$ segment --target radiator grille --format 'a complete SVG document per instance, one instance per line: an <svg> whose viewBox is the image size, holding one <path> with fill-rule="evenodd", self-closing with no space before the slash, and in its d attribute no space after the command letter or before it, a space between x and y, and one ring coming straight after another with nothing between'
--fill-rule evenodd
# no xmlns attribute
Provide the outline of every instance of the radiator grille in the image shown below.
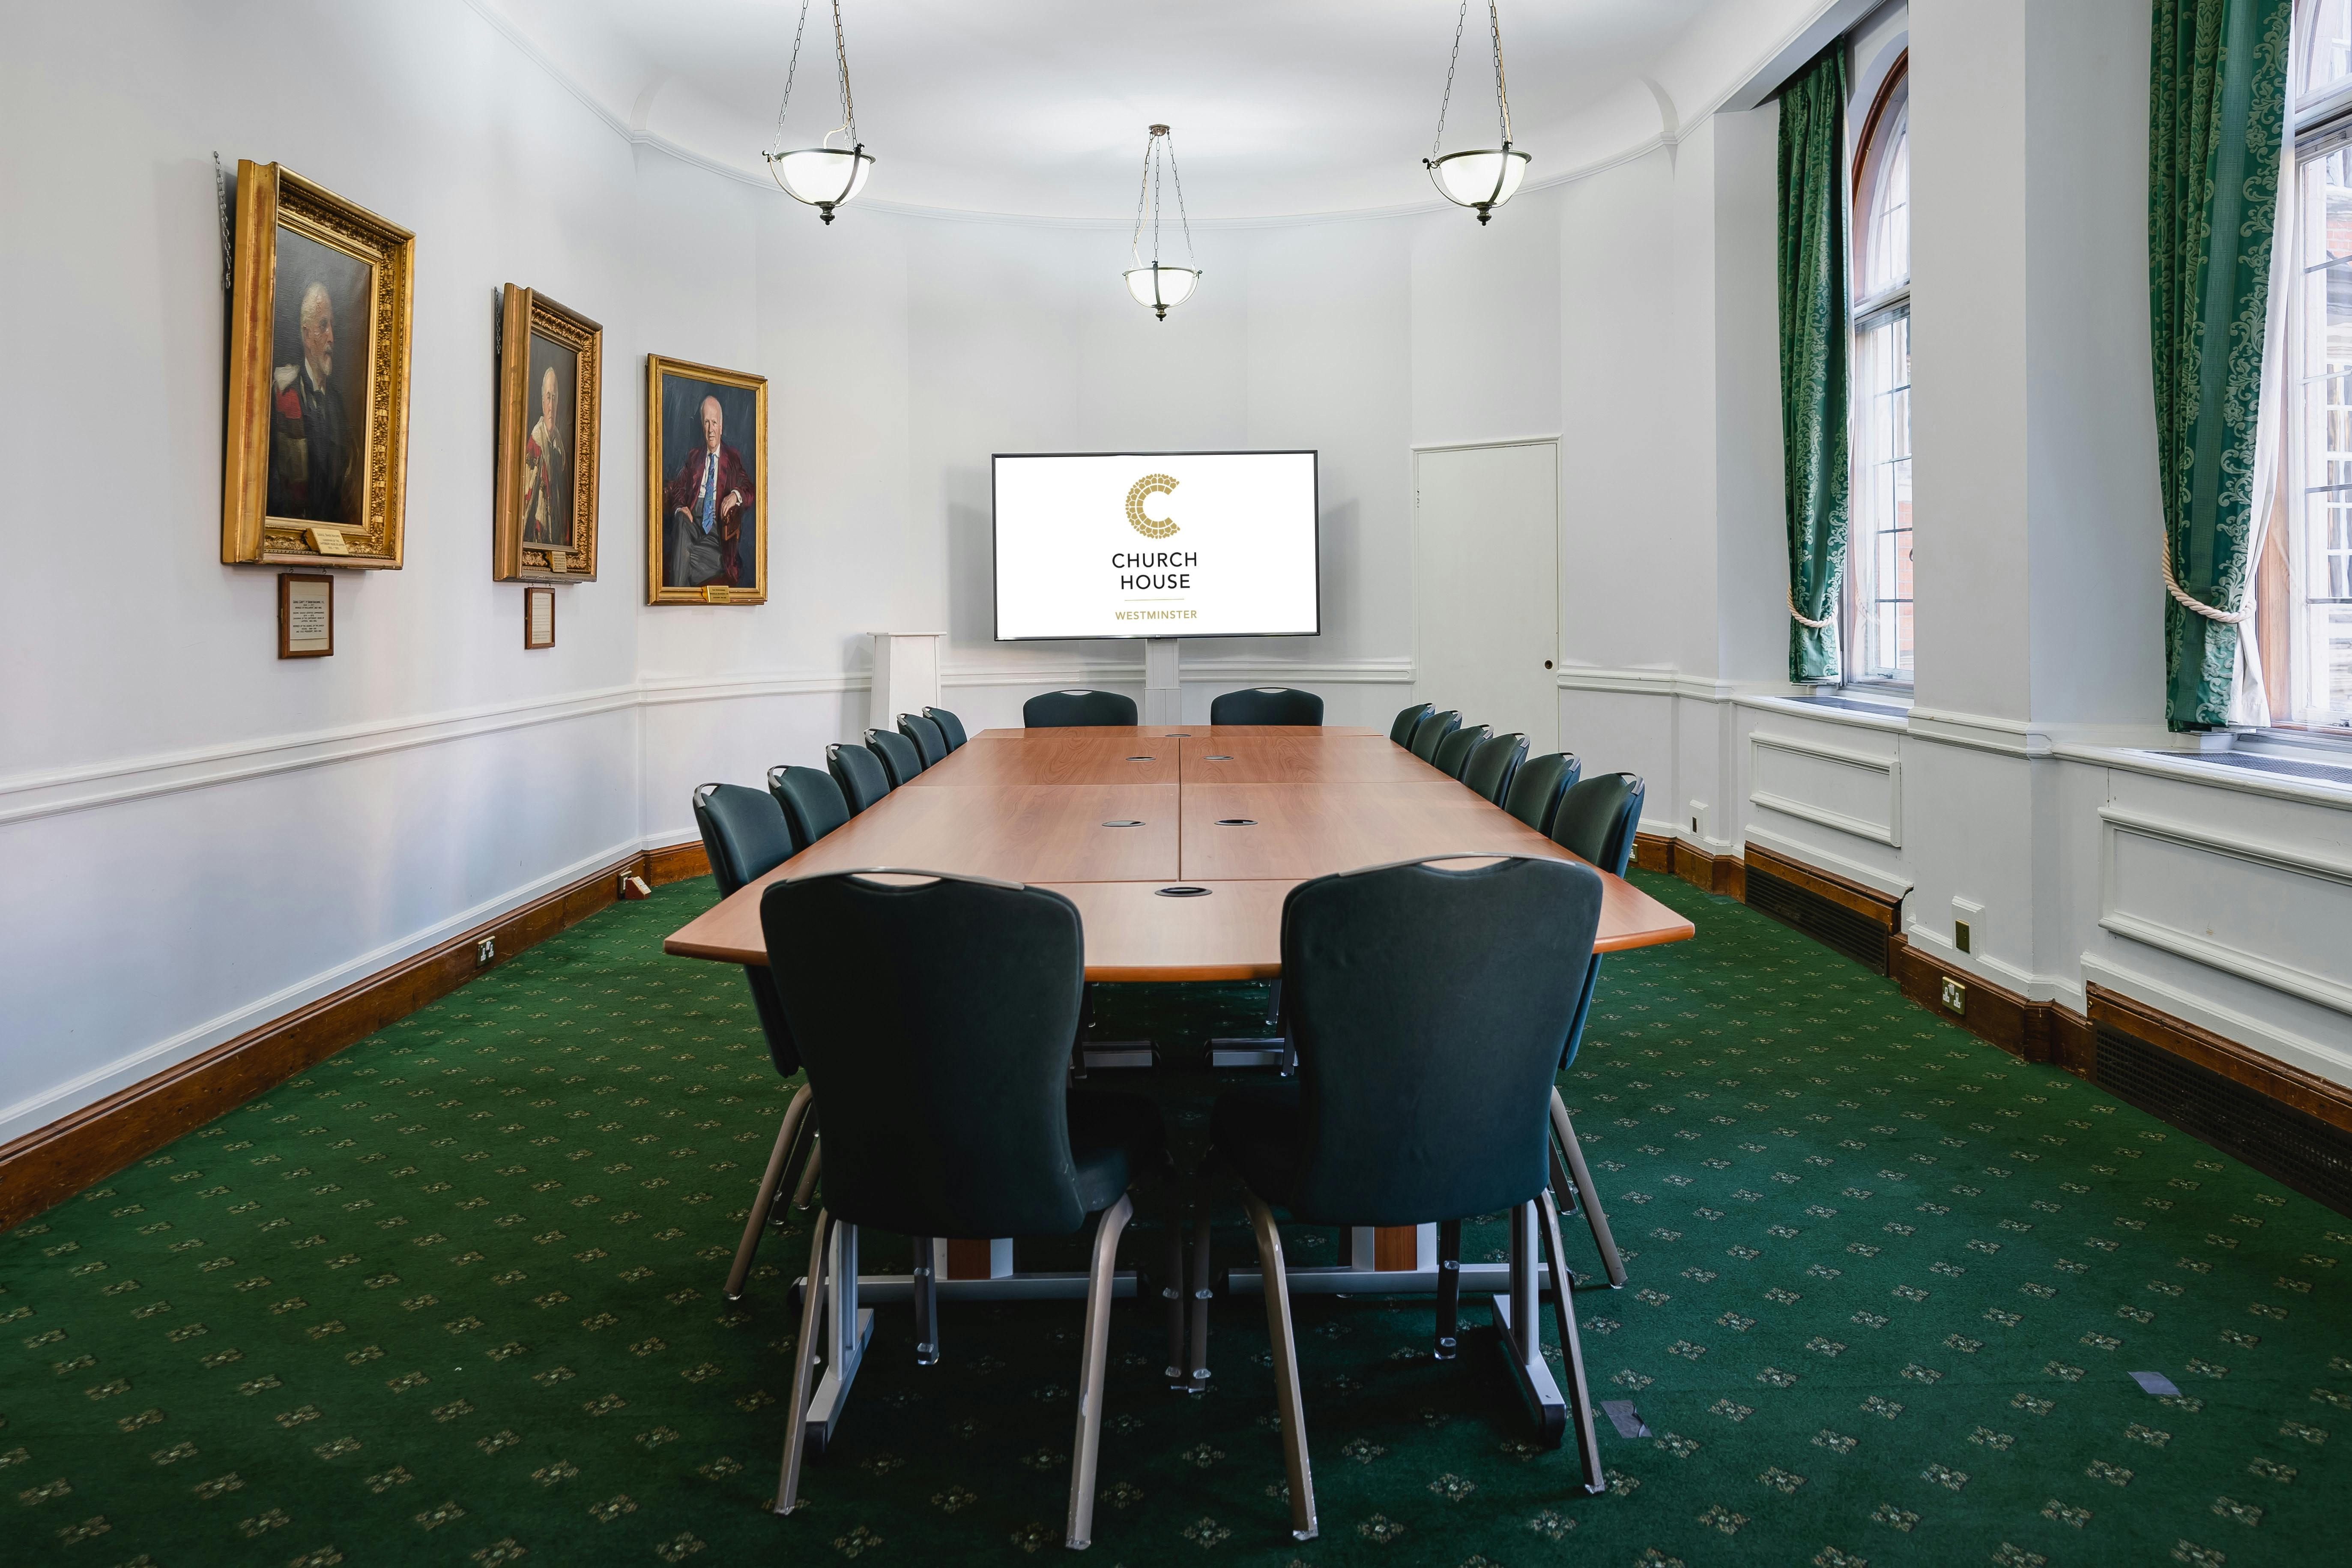
<svg viewBox="0 0 2352 1568"><path fill-rule="evenodd" d="M2096 1082L2101 1088L2341 1212L2352 1213L2352 1135L2223 1077L2102 1024L2096 1030Z"/></svg>
<svg viewBox="0 0 2352 1568"><path fill-rule="evenodd" d="M1889 973L1887 928L1821 896L1771 874L1751 859L1746 871L1746 900L1750 906L1817 940L1882 975Z"/></svg>

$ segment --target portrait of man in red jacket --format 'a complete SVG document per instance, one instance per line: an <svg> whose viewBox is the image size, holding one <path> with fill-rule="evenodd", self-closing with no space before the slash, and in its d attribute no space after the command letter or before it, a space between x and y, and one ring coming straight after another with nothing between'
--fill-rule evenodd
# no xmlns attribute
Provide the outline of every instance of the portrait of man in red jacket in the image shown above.
<svg viewBox="0 0 2352 1568"><path fill-rule="evenodd" d="M667 479L663 543L663 584L668 587L746 586L745 538L754 517L755 485L736 447L725 442L725 414L718 396L706 395L699 405L700 442Z"/></svg>

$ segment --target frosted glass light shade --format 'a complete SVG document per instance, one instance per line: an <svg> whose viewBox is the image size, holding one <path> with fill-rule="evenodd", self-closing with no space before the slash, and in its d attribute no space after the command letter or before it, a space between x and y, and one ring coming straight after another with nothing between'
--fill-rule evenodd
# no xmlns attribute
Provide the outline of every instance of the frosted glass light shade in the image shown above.
<svg viewBox="0 0 2352 1568"><path fill-rule="evenodd" d="M819 207L825 223L831 222L834 209L857 195L866 184L875 159L861 145L852 148L818 147L767 156L771 171L780 187L795 200Z"/></svg>
<svg viewBox="0 0 2352 1568"><path fill-rule="evenodd" d="M1492 208L1507 203L1519 187L1530 160L1528 154L1506 144L1499 150L1475 150L1454 153L1427 163L1434 185L1451 202L1477 210L1481 223L1486 222Z"/></svg>
<svg viewBox="0 0 2352 1568"><path fill-rule="evenodd" d="M1123 276L1131 296L1137 303L1151 309L1163 320L1168 308L1185 302L1196 286L1199 277L1198 269L1161 265L1148 265L1124 272Z"/></svg>

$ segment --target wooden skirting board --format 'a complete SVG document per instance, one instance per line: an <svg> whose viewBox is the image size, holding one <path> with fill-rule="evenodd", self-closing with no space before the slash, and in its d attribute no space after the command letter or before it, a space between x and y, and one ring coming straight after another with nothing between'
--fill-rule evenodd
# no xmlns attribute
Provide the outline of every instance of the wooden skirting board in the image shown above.
<svg viewBox="0 0 2352 1568"><path fill-rule="evenodd" d="M0 1231L14 1226L458 987L524 950L617 901L622 877L635 874L656 885L709 873L708 858L698 842L633 854L501 916L224 1043L0 1147ZM477 943L494 938L499 959L488 967L476 964Z"/></svg>
<svg viewBox="0 0 2352 1568"><path fill-rule="evenodd" d="M1634 864L1643 868L1671 873L1706 891L1745 900L1746 863L1739 856L1716 856L1676 837L1637 834Z"/></svg>

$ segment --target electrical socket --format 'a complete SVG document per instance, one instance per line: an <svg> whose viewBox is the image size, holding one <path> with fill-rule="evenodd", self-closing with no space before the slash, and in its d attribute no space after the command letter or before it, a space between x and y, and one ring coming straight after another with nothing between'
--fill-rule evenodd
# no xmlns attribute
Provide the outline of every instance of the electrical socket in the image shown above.
<svg viewBox="0 0 2352 1568"><path fill-rule="evenodd" d="M494 937L487 937L478 940L476 945L477 967L488 966L496 961L496 945Z"/></svg>
<svg viewBox="0 0 2352 1568"><path fill-rule="evenodd" d="M1941 1005L1948 1011L1956 1015L1964 1015L1967 991L1963 983L1949 977L1944 977L1941 982Z"/></svg>

